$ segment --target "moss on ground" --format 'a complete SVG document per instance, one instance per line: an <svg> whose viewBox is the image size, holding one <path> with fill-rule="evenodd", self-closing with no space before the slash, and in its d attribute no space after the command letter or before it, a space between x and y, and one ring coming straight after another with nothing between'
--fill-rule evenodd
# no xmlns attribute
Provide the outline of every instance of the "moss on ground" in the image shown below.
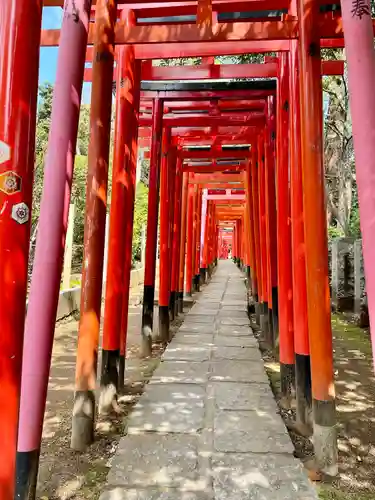
<svg viewBox="0 0 375 500"><path fill-rule="evenodd" d="M374 493L361 493L355 492L351 493L343 491L340 491L327 485L322 485L318 487L319 498L322 500L374 500Z"/></svg>
<svg viewBox="0 0 375 500"><path fill-rule="evenodd" d="M367 329L363 329L353 324L348 322L343 316L336 314L332 314L332 324L333 334L336 338L340 338L347 341L351 343L351 347L354 347L361 351L363 355L367 356L372 357L372 353L371 342L369 334Z"/></svg>

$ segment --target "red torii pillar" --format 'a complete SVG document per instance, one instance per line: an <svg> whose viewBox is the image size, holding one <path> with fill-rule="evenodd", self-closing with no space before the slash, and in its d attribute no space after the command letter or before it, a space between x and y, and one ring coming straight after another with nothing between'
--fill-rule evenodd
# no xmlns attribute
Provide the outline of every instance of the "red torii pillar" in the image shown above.
<svg viewBox="0 0 375 500"><path fill-rule="evenodd" d="M183 312L184 289L185 267L186 252L187 220L188 190L189 185L188 182L188 173L183 171L182 178L182 190L181 213L181 227L180 242L179 265L178 288L179 312Z"/></svg>
<svg viewBox="0 0 375 500"><path fill-rule="evenodd" d="M281 383L281 389L285 404L289 406L294 382L294 349L293 326L292 275L291 242L290 211L289 168L289 80L288 53L279 53L279 73L277 95L277 117L278 121L277 132L277 161L276 174L277 196L277 217L278 293L279 319L279 348Z"/></svg>
<svg viewBox="0 0 375 500"><path fill-rule="evenodd" d="M157 97L153 102L152 140L151 147L148 202L147 238L146 242L143 305L142 316L142 339L141 352L143 356L150 356L152 351L152 341L153 319L155 288L156 264L158 223L159 195L160 169L160 162L162 131L163 101Z"/></svg>
<svg viewBox="0 0 375 500"><path fill-rule="evenodd" d="M73 15L71 1L66 7L61 32L61 39L58 57L56 83L54 90L50 132L44 170L43 193L38 224L37 238L25 325L25 336L23 348L21 395L17 452L16 491L15 498L35 498L41 441L57 309L59 297L65 240L68 220L73 172L87 41L89 6L81 4L79 9L78 22Z"/></svg>
<svg viewBox="0 0 375 500"><path fill-rule="evenodd" d="M353 1L341 0L344 30L345 48L348 69L349 99L352 120L354 148L355 154L361 229L367 294L373 355L375 361L375 267L373 263L373 254L375 246L375 234L374 219L375 207L374 166L375 155L374 148L375 143L374 138L375 125L374 104L375 100L374 87L375 64L373 22L371 16L371 6L369 0L364 0L353 10Z"/></svg>
<svg viewBox="0 0 375 500"><path fill-rule="evenodd" d="M265 178L266 201L266 212L267 216L266 221L267 238L269 251L268 257L269 279L268 288L269 286L269 301L271 317L269 319L269 327L272 332L271 341L274 348L278 334L278 301L277 278L277 234L276 225L277 221L276 204L275 169L275 150L276 128L276 114L275 97L269 96L267 103L267 126L265 142L266 180Z"/></svg>
<svg viewBox="0 0 375 500"><path fill-rule="evenodd" d="M130 282L132 262L132 250L135 198L136 186L136 177L138 150L138 134L140 91L141 63L139 60L135 62L133 87L130 81L129 86L122 96L128 99L128 106L124 110L128 109L128 115L129 125L127 129L129 135L126 136L125 157L126 161L124 173L125 175L124 183L127 188L126 196L125 217L125 226L124 230L125 236L124 263L122 306L122 315L120 337L119 385L119 389L122 390L124 386L126 350L130 287Z"/></svg>
<svg viewBox="0 0 375 500"><path fill-rule="evenodd" d="M14 494L17 436L22 360L22 351L26 302L28 263L34 159L39 53L42 4L41 0L21 0L16 2L3 2L1 9L0 26L0 203L2 208L0 212L0 327L1 334L0 345L0 433L2 453L2 464L0 474L0 499L5 500L13 500Z"/></svg>
<svg viewBox="0 0 375 500"><path fill-rule="evenodd" d="M269 344L269 326L268 303L267 251L266 228L266 211L265 200L266 196L265 189L265 179L266 175L265 168L264 133L263 130L258 136L258 146L257 150L258 156L258 184L259 206L259 226L260 248L261 275L263 298L260 313L260 326L264 334L264 338Z"/></svg>
<svg viewBox="0 0 375 500"><path fill-rule="evenodd" d="M140 95L140 62L135 60L134 47L128 44L119 50L117 61L116 99L116 113L110 218L107 276L105 300L101 378L101 392L100 409L104 412L109 412L117 402L117 391L119 387L123 387L125 363L125 347L127 319L132 249L133 220L135 192L138 125L137 120ZM130 13L129 25L132 20Z"/></svg>
<svg viewBox="0 0 375 500"><path fill-rule="evenodd" d="M252 193L252 206L254 221L254 248L255 266L257 285L257 292L255 310L257 323L260 324L260 315L262 307L263 297L263 291L261 269L261 255L260 240L259 201L259 195L258 180L259 174L258 161L257 146L256 142L252 142L252 149L251 171Z"/></svg>
<svg viewBox="0 0 375 500"><path fill-rule="evenodd" d="M189 183L188 190L188 196L187 219L186 251L186 293L188 296L192 296L192 280L193 258L193 243L194 221L194 185Z"/></svg>
<svg viewBox="0 0 375 500"><path fill-rule="evenodd" d="M82 275L81 310L78 337L75 389L75 401L73 411L71 447L83 451L93 440L95 412L95 396L101 309L105 231L111 116L112 90L114 59L114 28L116 20L116 2L101 0L97 6L95 23L97 36L94 46L94 53L101 56L93 58L90 127L91 132L89 146L84 241L84 263ZM108 35L104 38L99 35L103 30ZM104 350L109 346L104 345Z"/></svg>
<svg viewBox="0 0 375 500"><path fill-rule="evenodd" d="M248 221L248 226L247 237L249 241L249 268L248 272L249 286L253 298L257 303L257 289L256 266L255 250L254 233L254 224L253 201L252 183L251 174L251 160L248 160L247 167L245 173L245 179L246 205L245 216Z"/></svg>
<svg viewBox="0 0 375 500"><path fill-rule="evenodd" d="M201 248L200 250L201 242L201 229L202 207L202 189L199 185L198 189L197 202L197 218L196 233L195 266L194 272L195 276L194 281L195 279L195 287L196 291L200 291L200 270Z"/></svg>
<svg viewBox="0 0 375 500"><path fill-rule="evenodd" d="M197 184L194 184L193 189L193 223L192 246L192 262L191 264L192 268L191 272L192 286L192 291L195 292L197 291L196 284L196 277L195 273L196 261L196 252L197 236L198 214L198 205L199 189Z"/></svg>
<svg viewBox="0 0 375 500"><path fill-rule="evenodd" d="M158 340L164 343L168 342L169 338L170 319L169 315L170 283L170 221L171 187L172 179L170 133L170 129L165 129L163 133L161 169L160 178L160 234L159 232L160 244L159 277L159 323Z"/></svg>
<svg viewBox="0 0 375 500"><path fill-rule="evenodd" d="M172 319L179 314L179 298L178 291L179 273L180 253L181 247L180 243L181 237L182 197L183 178L182 167L182 159L177 156L176 171L176 178L175 191L173 221L172 250L171 293L171 311Z"/></svg>
<svg viewBox="0 0 375 500"><path fill-rule="evenodd" d="M328 253L324 171L323 162L322 125L323 125L322 106L321 63L319 30L319 4L308 0L298 0L298 16L300 20L299 55L302 152L303 202L305 221L306 274L307 282L307 298L313 408L313 436L316 461L321 470L327 474L333 475L337 474L337 442L335 424L335 393L334 384L330 298L328 274Z"/></svg>
<svg viewBox="0 0 375 500"><path fill-rule="evenodd" d="M291 127L290 131L291 165L290 179L291 191L291 223L292 253L293 305L294 340L295 358L296 411L296 419L298 424L304 426L311 423L311 382L310 359L307 313L305 244L304 231L304 220L301 159L301 139L300 102L298 60L298 43L294 39L291 43L290 58L290 91Z"/></svg>
<svg viewBox="0 0 375 500"><path fill-rule="evenodd" d="M168 282L169 292L169 299L168 308L170 320L174 320L174 313L172 310L173 306L173 300L171 295L172 277L173 255L172 251L173 241L174 213L175 205L175 201L176 191L175 193L176 180L177 150L175 146L171 144L168 160L168 170L169 180L168 184L169 188L169 229L168 238L169 260L169 278Z"/></svg>

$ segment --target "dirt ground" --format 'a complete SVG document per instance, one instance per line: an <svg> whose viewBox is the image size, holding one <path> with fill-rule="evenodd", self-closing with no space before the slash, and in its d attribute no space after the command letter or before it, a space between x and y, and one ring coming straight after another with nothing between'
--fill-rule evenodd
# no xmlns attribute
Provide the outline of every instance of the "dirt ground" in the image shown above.
<svg viewBox="0 0 375 500"><path fill-rule="evenodd" d="M144 360L139 358L141 315L141 305L134 305L129 310L128 348L127 353L125 389L124 394L120 396L119 401L122 413L116 417L97 418L95 443L85 453L77 453L70 449L71 415L73 402L77 336L78 322L71 320L66 320L59 323L56 328L52 364L43 432L43 438L40 461L37 496L38 500L97 500L104 485L111 461L126 423L126 416L136 402L159 362L163 348L159 345L154 345L152 358ZM180 315L171 328L176 330L184 318ZM155 322L157 322L157 308L155 308Z"/></svg>
<svg viewBox="0 0 375 500"><path fill-rule="evenodd" d="M326 500L373 500L375 496L375 382L372 364L371 344L368 330L361 329L348 322L343 316L333 315L332 320L336 392L337 398L336 402L339 458L339 476L332 482L316 482L320 498ZM313 454L313 448L310 440L290 431L290 434L296 449L296 455L308 465ZM263 355L270 380L277 398L279 397L280 384L279 369L269 352L264 351ZM281 414L285 420L293 418L294 410L281 410Z"/></svg>

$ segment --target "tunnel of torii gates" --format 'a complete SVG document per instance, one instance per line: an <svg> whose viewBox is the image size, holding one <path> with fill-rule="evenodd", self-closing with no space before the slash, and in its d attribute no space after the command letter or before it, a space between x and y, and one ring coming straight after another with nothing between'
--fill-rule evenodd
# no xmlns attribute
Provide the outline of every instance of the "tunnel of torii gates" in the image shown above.
<svg viewBox="0 0 375 500"><path fill-rule="evenodd" d="M219 257L228 253L248 274L249 307L254 308L265 341L279 353L284 402L296 393L298 426L313 433L316 459L321 470L331 475L337 472L334 390L322 142L322 74L343 74L343 62L321 60L321 48L345 48L348 72L367 292L371 324L375 322L375 268L371 254L375 244L375 95L373 88L375 75L374 36L369 0L342 0L340 4L326 0L186 0L117 2L113 0L66 0L61 30L41 31L42 0L9 0L0 4L0 439L1 447L0 500L34 498L72 181L82 86L84 80L92 82L83 272L71 446L82 451L93 441L103 267L112 97L115 90L115 123L108 261L102 344L102 366L99 411L105 412L116 406L116 394L123 386L136 169L138 149L149 150L150 165L145 273L141 337L143 355L150 355L155 289L157 246L159 250L159 341L169 341L169 321L182 311L183 295L196 291L209 277ZM35 141L39 46L59 46L57 73L34 264L26 314L27 279ZM214 65L214 56L272 52L262 64ZM152 59L201 56L200 66L153 67ZM43 6L63 6L62 0L45 0Z"/></svg>

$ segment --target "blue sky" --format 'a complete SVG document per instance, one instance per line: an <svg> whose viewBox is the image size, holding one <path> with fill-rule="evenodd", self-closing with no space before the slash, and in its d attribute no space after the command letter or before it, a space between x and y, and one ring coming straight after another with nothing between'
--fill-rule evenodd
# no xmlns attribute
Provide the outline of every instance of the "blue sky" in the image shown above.
<svg viewBox="0 0 375 500"><path fill-rule="evenodd" d="M48 82L54 83L56 78L58 47L41 47L40 53L39 84ZM43 7L42 29L57 29L61 28L63 10L59 7ZM91 85L86 83L83 90L83 102L90 102L90 89Z"/></svg>

